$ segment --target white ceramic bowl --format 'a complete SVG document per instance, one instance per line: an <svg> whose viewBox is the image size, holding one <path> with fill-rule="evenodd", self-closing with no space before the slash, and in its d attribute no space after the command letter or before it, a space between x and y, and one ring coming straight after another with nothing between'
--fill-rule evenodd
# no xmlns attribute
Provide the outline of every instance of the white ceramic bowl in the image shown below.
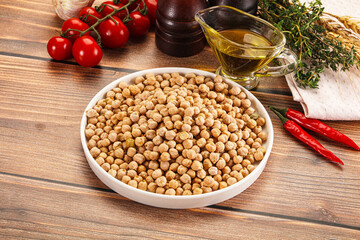
<svg viewBox="0 0 360 240"><path fill-rule="evenodd" d="M84 152L87 160L91 168L100 180L110 188L121 195L137 202L152 206L164 208L181 209L201 207L218 203L224 201L237 195L249 187L261 174L268 160L273 144L273 128L271 120L266 110L257 98L250 92L243 88L251 102L253 107L260 115L266 119L266 124L263 130L267 133L268 138L263 145L267 150L266 154L255 170L242 180L233 185L220 190L204 194L185 196L172 196L154 193L137 189L128 185L113 177L100 167L91 155L87 147L87 141L84 133L87 122L86 111L94 106L98 100L102 99L108 91L114 88L122 81L133 83L136 76L143 76L148 73L160 74L177 72L180 73L193 73L214 78L217 75L204 71L187 68L160 68L152 69L136 72L120 78L109 84L97 93L87 106L82 118L80 130L81 140ZM240 86L229 80L225 81L232 86Z"/></svg>

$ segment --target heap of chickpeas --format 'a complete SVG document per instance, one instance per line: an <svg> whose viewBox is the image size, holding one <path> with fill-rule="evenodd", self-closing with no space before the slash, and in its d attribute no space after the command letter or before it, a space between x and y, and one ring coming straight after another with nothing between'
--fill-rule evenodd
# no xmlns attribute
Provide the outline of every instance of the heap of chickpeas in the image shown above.
<svg viewBox="0 0 360 240"><path fill-rule="evenodd" d="M129 85L125 82L120 82L118 86L107 93L105 98L98 101L96 105L86 113L88 121L85 132L88 141L87 145L91 154L99 165L112 176L133 187L143 190L161 194L174 195L192 195L212 192L234 184L242 179L255 169L255 162L263 159L266 150L261 144L266 140L267 136L263 129L266 120L259 116L251 106L251 102L239 87L229 87L220 76L213 78L201 76L190 73L183 75L175 73L158 75L150 74L136 77L135 84Z"/></svg>

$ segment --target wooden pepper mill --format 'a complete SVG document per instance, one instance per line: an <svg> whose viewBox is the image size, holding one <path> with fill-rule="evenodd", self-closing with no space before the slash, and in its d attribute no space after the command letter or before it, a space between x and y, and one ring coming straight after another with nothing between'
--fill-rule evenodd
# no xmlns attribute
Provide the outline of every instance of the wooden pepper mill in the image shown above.
<svg viewBox="0 0 360 240"><path fill-rule="evenodd" d="M222 5L226 5L234 7L251 14L256 15L257 9L258 0L208 0L208 4L209 6Z"/></svg>
<svg viewBox="0 0 360 240"><path fill-rule="evenodd" d="M194 20L195 13L207 7L206 0L158 0L157 11L156 15L155 40L157 48L169 55L179 57L185 57L194 55L202 51L206 43L205 38L199 24Z"/></svg>

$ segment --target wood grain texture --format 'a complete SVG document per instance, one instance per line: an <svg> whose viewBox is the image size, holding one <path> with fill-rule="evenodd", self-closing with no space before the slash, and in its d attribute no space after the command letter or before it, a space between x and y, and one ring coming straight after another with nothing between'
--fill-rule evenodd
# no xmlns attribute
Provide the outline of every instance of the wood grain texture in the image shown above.
<svg viewBox="0 0 360 240"><path fill-rule="evenodd" d="M304 239L355 239L359 237L359 232L353 229L349 229L293 220L285 220L274 217L264 216L248 213L240 213L217 209L209 208L182 210L171 210L154 208L134 203L114 193L61 185L33 180L24 181L22 178L0 175L0 190L3 197L6 201L1 202L1 210L0 235L8 237L20 237L41 239L58 238L76 238L113 239L117 238L126 239L238 239L242 238L253 239L271 238L276 239L294 239L300 237Z"/></svg>
<svg viewBox="0 0 360 240"><path fill-rule="evenodd" d="M2 171L10 173L108 189L96 177L88 166L80 144L79 125L83 111L90 100L101 88L117 78L128 73L102 69L87 69L61 63L40 60L20 59L16 57L0 56L0 73L3 77L0 87L6 94L0 95L0 137L5 149L17 149L4 154ZM325 222L360 227L360 223L357 211L360 207L359 153L339 144L319 138L322 142L345 162L345 167L341 168L328 162L288 134L282 127L276 116L271 113L275 130L275 141L273 151L265 171L252 186L240 195L218 205L244 210L284 215ZM277 95L264 92L253 92L264 105L288 106L299 109L289 96ZM352 122L352 131L344 124L338 124L337 128L352 137L355 141L360 142L360 122Z"/></svg>

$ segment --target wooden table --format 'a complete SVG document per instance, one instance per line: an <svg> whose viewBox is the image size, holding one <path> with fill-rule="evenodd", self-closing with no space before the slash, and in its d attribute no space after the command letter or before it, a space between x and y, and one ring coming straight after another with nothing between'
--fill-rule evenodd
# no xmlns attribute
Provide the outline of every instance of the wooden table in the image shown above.
<svg viewBox="0 0 360 240"><path fill-rule="evenodd" d="M273 150L265 170L256 182L241 194L227 201L205 208L182 210L171 210L155 208L136 203L119 195L108 188L93 174L86 161L80 142L79 129L81 116L90 99L103 87L112 81L129 73L150 68L175 66L214 71L218 64L208 46L198 55L187 58L173 58L162 53L155 47L153 30L142 40L130 41L124 48L112 50L106 49L100 65L93 68L85 68L78 65L72 60L58 62L50 60L46 48L47 41L60 29L62 22L54 13L51 1L0 0L0 145L1 168L0 173L0 203L1 209L0 234L2 239L24 238L43 239L83 238L162 239L360 239L360 153L319 136L320 141L346 163L344 167L329 163L324 158L289 135L274 114L270 114L274 124L275 138ZM293 100L284 78L264 79L254 93L264 105L273 105L301 110L300 105ZM360 122L345 122L337 121L327 123L360 143Z"/></svg>

